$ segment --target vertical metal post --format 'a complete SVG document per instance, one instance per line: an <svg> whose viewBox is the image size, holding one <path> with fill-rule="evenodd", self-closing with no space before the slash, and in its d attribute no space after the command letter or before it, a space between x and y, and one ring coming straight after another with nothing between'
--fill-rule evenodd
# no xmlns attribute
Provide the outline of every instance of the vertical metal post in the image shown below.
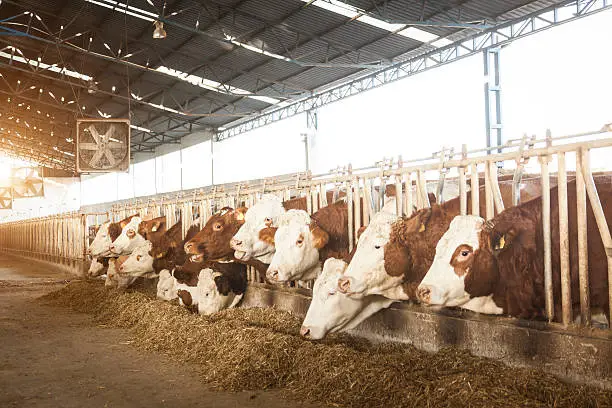
<svg viewBox="0 0 612 408"><path fill-rule="evenodd" d="M587 213L586 190L584 176L582 172L582 152L580 148L576 153L576 183L577 205L578 252L579 283L580 293L581 321L583 325L590 326L591 322L589 286L588 265L587 228Z"/></svg>
<svg viewBox="0 0 612 408"><path fill-rule="evenodd" d="M491 162L487 161L485 164L485 193L486 215L487 220L494 218L494 205L493 194L491 186L491 179L490 175L491 169Z"/></svg>
<svg viewBox="0 0 612 408"><path fill-rule="evenodd" d="M318 114L316 110L310 110L306 112L307 130L306 134L302 134L305 147L305 162L306 171L311 171L312 149L312 142L315 137L318 130Z"/></svg>
<svg viewBox="0 0 612 408"><path fill-rule="evenodd" d="M407 173L403 175L403 181L405 186L404 197L405 195L404 202L404 215L408 217L412 215L413 211L413 204L412 181L412 173Z"/></svg>
<svg viewBox="0 0 612 408"><path fill-rule="evenodd" d="M355 242L357 242L357 236L358 232L361 227L361 223L362 205L361 207L362 200L361 195L360 180L356 177L353 184L354 186L354 210L355 215L354 219L355 229L355 238L356 238ZM350 207L349 210L350 212Z"/></svg>
<svg viewBox="0 0 612 408"><path fill-rule="evenodd" d="M503 143L502 133L501 102L500 62L500 56L501 48L498 47L494 48L488 48L483 51L484 74L485 80L484 86L485 108L486 140L487 148L491 148L494 143L499 146ZM488 154L492 153L492 149L487 149ZM501 148L497 151L501 154ZM492 140L494 135L496 140Z"/></svg>
<svg viewBox="0 0 612 408"><path fill-rule="evenodd" d="M568 214L567 179L566 168L565 153L559 153L557 157L558 161L558 192L559 214L560 253L561 290L562 304L562 321L565 326L569 325L572 320L571 281L569 257L569 237Z"/></svg>
<svg viewBox="0 0 612 408"><path fill-rule="evenodd" d="M542 188L542 216L543 230L544 252L544 272L545 294L545 303L547 316L549 321L553 321L554 315L553 284L552 279L551 227L550 200L550 183L548 163L548 156L542 156L540 157Z"/></svg>

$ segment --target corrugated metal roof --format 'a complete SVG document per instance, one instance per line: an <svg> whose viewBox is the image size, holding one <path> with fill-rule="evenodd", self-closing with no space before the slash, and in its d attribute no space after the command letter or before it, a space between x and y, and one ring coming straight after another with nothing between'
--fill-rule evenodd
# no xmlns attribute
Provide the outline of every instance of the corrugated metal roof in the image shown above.
<svg viewBox="0 0 612 408"><path fill-rule="evenodd" d="M40 57L94 77L103 93L91 94L80 89L80 102L87 107L86 114L97 116L96 108L116 114L127 112L126 100L112 95L128 96L128 90L147 96L143 101L178 108L184 106L220 112L218 116L187 117L141 103L132 103L130 107L135 116L150 118L147 125L160 132L166 131L169 118L181 121L191 121L198 126L219 126L234 120L235 116L223 116L230 112L247 114L271 107L270 103L241 95L230 95L205 89L152 71L161 65L236 87L242 94L250 92L286 101L308 90L320 89L364 71L360 68L339 65L402 59L422 52L423 43L347 17L299 0L167 0L164 16L166 39L152 39L154 17L162 11L153 7L145 0L130 0L131 11L142 18L101 7L85 1L55 0L21 0L1 5L0 18L30 10L40 14L46 26L58 33L60 27L65 26L59 35L82 50L63 44L57 47L33 38L11 37L11 43L22 48L29 58ZM426 20L441 23L464 21L504 21L516 19L559 2L551 0L438 0L434 1L400 0L342 0L380 19L410 22ZM417 26L423 31L456 40L475 32L471 29L439 26ZM73 91L61 83L48 85L59 95L69 96ZM228 36L241 43L242 47L230 43ZM44 27L34 21L34 26L44 31ZM323 62L332 66L312 66ZM94 40L89 44L90 33Z"/></svg>

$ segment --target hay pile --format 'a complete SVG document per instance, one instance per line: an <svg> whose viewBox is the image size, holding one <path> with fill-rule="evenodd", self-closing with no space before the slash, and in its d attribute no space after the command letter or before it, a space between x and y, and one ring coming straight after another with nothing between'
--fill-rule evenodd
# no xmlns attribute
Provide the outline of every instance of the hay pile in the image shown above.
<svg viewBox="0 0 612 408"><path fill-rule="evenodd" d="M612 406L612 393L590 388L565 384L551 376L531 370L510 368L498 362L472 356L468 352L449 348L434 354L427 353L410 346L393 344L371 345L364 341L347 336L333 336L320 344L303 340L298 335L300 319L288 313L271 309L232 309L207 317L195 315L174 304L155 300L152 296L137 292L121 293L107 290L97 282L75 282L44 297L45 301L94 314L99 321L113 326L131 328L136 344L149 350L155 350L195 363L200 367L204 380L221 389L234 391L283 388L305 399L346 407L414 406L421 407L489 407L493 406L516 407L597 407Z"/></svg>

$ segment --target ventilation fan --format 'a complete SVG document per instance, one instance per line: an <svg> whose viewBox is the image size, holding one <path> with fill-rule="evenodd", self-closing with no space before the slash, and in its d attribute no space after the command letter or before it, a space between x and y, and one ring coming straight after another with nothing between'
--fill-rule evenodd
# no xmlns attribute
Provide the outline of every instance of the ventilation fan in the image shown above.
<svg viewBox="0 0 612 408"><path fill-rule="evenodd" d="M12 209L12 194L11 187L0 187L0 209Z"/></svg>
<svg viewBox="0 0 612 408"><path fill-rule="evenodd" d="M130 123L129 119L83 119L77 121L77 172L82 173L125 172L129 170L130 144Z"/></svg>
<svg viewBox="0 0 612 408"><path fill-rule="evenodd" d="M42 173L40 169L36 167L21 167L21 168L12 168L12 195L14 199L21 198L40 197L44 196L44 189Z"/></svg>

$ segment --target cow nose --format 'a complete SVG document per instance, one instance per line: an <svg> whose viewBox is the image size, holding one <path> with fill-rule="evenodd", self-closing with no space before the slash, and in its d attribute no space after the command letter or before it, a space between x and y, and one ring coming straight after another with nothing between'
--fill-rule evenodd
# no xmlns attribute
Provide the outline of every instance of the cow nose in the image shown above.
<svg viewBox="0 0 612 408"><path fill-rule="evenodd" d="M110 251L114 251L115 250L115 246L113 245L112 245L109 247Z"/></svg>
<svg viewBox="0 0 612 408"><path fill-rule="evenodd" d="M120 272L123 272L124 271L124 267L122 266L120 266L119 269Z"/></svg>
<svg viewBox="0 0 612 408"><path fill-rule="evenodd" d="M302 326L300 330L300 335L306 338L309 338L310 336L310 328L306 327L307 326Z"/></svg>
<svg viewBox="0 0 612 408"><path fill-rule="evenodd" d="M242 245L242 241L240 240L238 240L234 238L232 238L230 242L230 245L233 246L233 247Z"/></svg>
<svg viewBox="0 0 612 408"><path fill-rule="evenodd" d="M351 284L350 279L351 278L345 277L338 279L338 287L339 291L346 294L350 292L350 288Z"/></svg>
<svg viewBox="0 0 612 408"><path fill-rule="evenodd" d="M417 290L417 297L421 302L426 303L430 303L431 297L431 287L427 285L420 285Z"/></svg>

